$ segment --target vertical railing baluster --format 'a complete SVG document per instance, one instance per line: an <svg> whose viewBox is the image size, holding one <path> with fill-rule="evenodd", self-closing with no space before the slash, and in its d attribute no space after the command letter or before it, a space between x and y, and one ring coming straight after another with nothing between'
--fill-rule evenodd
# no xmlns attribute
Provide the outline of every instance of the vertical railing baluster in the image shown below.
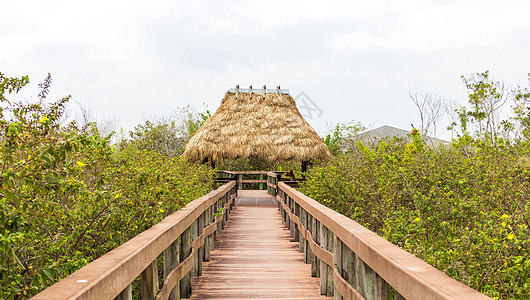
<svg viewBox="0 0 530 300"><path fill-rule="evenodd" d="M192 266L191 276L192 278L197 276L198 273L199 249L195 249L194 259L193 268ZM197 218L192 224L192 228L191 233L192 243L198 236L198 227L199 223Z"/></svg>
<svg viewBox="0 0 530 300"><path fill-rule="evenodd" d="M164 280L168 276L171 271L180 263L180 240L178 237L164 252ZM180 299L180 290L179 283L173 288L170 294L169 299L171 300Z"/></svg>
<svg viewBox="0 0 530 300"><path fill-rule="evenodd" d="M267 181L266 185L266 189L268 194L270 195L270 191L268 183L269 183L270 177L268 173L266 176L266 183Z"/></svg>
<svg viewBox="0 0 530 300"><path fill-rule="evenodd" d="M333 278L333 266L328 266L327 273L327 280L326 284L327 286L326 291L327 289L327 296L333 296L334 291ZM327 236L326 248L329 252L334 253L334 236L333 232L326 228L327 234L326 238Z"/></svg>
<svg viewBox="0 0 530 300"><path fill-rule="evenodd" d="M389 298L389 284L381 277L377 274L376 273L375 282L375 300L388 300Z"/></svg>
<svg viewBox="0 0 530 300"><path fill-rule="evenodd" d="M355 268L356 278L357 282L356 287L360 294L367 299L375 299L375 284L376 274L361 258L357 256L355 260Z"/></svg>
<svg viewBox="0 0 530 300"><path fill-rule="evenodd" d="M284 200L282 196L280 194L280 200L278 200L278 204L280 212L281 218L282 218L282 222L285 222L285 212L283 206L282 207L281 202L284 202Z"/></svg>
<svg viewBox="0 0 530 300"><path fill-rule="evenodd" d="M342 257L342 270L341 274L344 279L355 289L357 289L356 284L355 261L355 256L356 256L352 250L347 247L344 243L340 243L342 244L342 251L341 249Z"/></svg>
<svg viewBox="0 0 530 300"><path fill-rule="evenodd" d="M363 279L365 295L364 294L365 299L374 299L375 297L376 275L375 271L372 270L364 261L362 262L363 268Z"/></svg>
<svg viewBox="0 0 530 300"><path fill-rule="evenodd" d="M236 199L235 197L232 201L230 208L230 210L234 209L235 207L236 202L235 199ZM230 201L231 195L228 195L227 193L227 201ZM231 214L231 211L230 212Z"/></svg>
<svg viewBox="0 0 530 300"><path fill-rule="evenodd" d="M212 249L213 238L213 234L209 234L206 238L205 243L205 261L210 261L210 252ZM212 224L213 223L212 219L213 215L213 206L211 206L207 209L206 214L207 218L206 219L206 224L204 225L208 226Z"/></svg>
<svg viewBox="0 0 530 300"><path fill-rule="evenodd" d="M400 294L396 291L394 289L394 300L405 300L405 298Z"/></svg>
<svg viewBox="0 0 530 300"><path fill-rule="evenodd" d="M119 295L114 298L116 300L132 300L132 284L129 284Z"/></svg>
<svg viewBox="0 0 530 300"><path fill-rule="evenodd" d="M217 201L215 201L215 202L210 208L210 216L211 220L210 224L214 223L215 221L215 214L217 211ZM215 231L210 237L210 250L211 252L214 248L215 242L215 237L217 234Z"/></svg>
<svg viewBox="0 0 530 300"><path fill-rule="evenodd" d="M320 294L323 295L327 295L327 291L328 269L328 265L323 262L320 265ZM320 234L319 245L323 248L327 250L327 230L325 226L321 223L320 224Z"/></svg>
<svg viewBox="0 0 530 300"><path fill-rule="evenodd" d="M142 299L154 299L158 291L158 280L157 263L156 259L141 273L141 295Z"/></svg>
<svg viewBox="0 0 530 300"><path fill-rule="evenodd" d="M228 218L229 213L229 209L227 206L227 208L223 210L222 224L222 228L224 229L226 225ZM222 207L224 208L226 204L227 204L229 200L229 196L225 195L224 197L223 195Z"/></svg>
<svg viewBox="0 0 530 300"><path fill-rule="evenodd" d="M314 242L318 244L319 239L319 235L318 233L319 229L317 225L318 221L317 222L316 218L312 217L311 220L311 232ZM319 260L317 256L313 254L312 257L312 276L315 277L319 277Z"/></svg>
<svg viewBox="0 0 530 300"><path fill-rule="evenodd" d="M290 220L289 228L290 230L290 235L294 240L295 234L295 222ZM289 198L289 202L288 207L291 213L294 213L294 198L293 200L290 196Z"/></svg>
<svg viewBox="0 0 530 300"><path fill-rule="evenodd" d="M202 276L202 264L204 260L205 256L205 244L198 249L198 257L197 272L197 276ZM204 212L199 216L198 223L198 236L201 235L205 226L205 222L206 212Z"/></svg>
<svg viewBox="0 0 530 300"><path fill-rule="evenodd" d="M338 237L334 235L334 253L333 251L334 257L334 263L337 269L338 269L338 273L341 274L342 272L342 242ZM334 299L337 300L342 300L342 296L334 286ZM334 281L337 281L338 279L334 277Z"/></svg>
<svg viewBox="0 0 530 300"><path fill-rule="evenodd" d="M299 242L300 240L300 229L298 225L299 224L295 224L294 240L295 242ZM300 217L300 206L295 200L294 207L295 205L294 213L296 216Z"/></svg>
<svg viewBox="0 0 530 300"><path fill-rule="evenodd" d="M218 214L221 212L222 208L222 200L220 199L216 201L215 209L215 213ZM222 221L221 221L217 223L216 228L217 226L215 240L218 240L218 234L219 236L222 232Z"/></svg>
<svg viewBox="0 0 530 300"><path fill-rule="evenodd" d="M314 267L314 255L310 247L309 239L307 239L306 242L307 261L308 264L311 264L311 276L314 277L316 276L316 270ZM311 235L312 231L312 227L313 217L311 214L307 213L306 225L305 227Z"/></svg>
<svg viewBox="0 0 530 300"><path fill-rule="evenodd" d="M191 233L193 224L182 233L181 238L182 242L181 249L182 250L181 255L181 261L183 261L191 254L192 246L192 238ZM190 272L183 277L180 282L180 293L182 298L189 298L191 295L191 280L192 278Z"/></svg>
<svg viewBox="0 0 530 300"><path fill-rule="evenodd" d="M365 295L363 277L363 270L362 261L356 254L354 262L356 278L356 282L354 286L358 292L362 295Z"/></svg>
<svg viewBox="0 0 530 300"><path fill-rule="evenodd" d="M307 263L306 259L305 248L305 239L302 234L301 232L300 232L299 237L299 252L304 253L304 262ZM302 228L300 228L300 231L303 231L305 230L305 220L307 215L304 209L302 208L300 208L300 222L302 226Z"/></svg>
<svg viewBox="0 0 530 300"><path fill-rule="evenodd" d="M285 225L287 229L290 229L291 219L287 211L285 213ZM284 203L286 204L287 210L289 210L290 197L286 195L284 199Z"/></svg>
<svg viewBox="0 0 530 300"><path fill-rule="evenodd" d="M289 204L289 197L288 195L284 193L280 193L280 197L282 198L284 203L287 208ZM289 228L289 216L287 210L286 211L284 207L284 219L286 227Z"/></svg>

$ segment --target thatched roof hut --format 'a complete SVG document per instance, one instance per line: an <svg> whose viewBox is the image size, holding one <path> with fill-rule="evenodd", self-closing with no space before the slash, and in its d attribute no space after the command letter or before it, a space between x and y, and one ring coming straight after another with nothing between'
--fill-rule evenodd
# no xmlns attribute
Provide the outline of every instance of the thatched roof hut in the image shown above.
<svg viewBox="0 0 530 300"><path fill-rule="evenodd" d="M272 93L266 93L264 98L262 93L237 93L227 92L218 110L202 125L188 142L185 148L184 156L192 160L201 162L210 161L216 162L241 158L253 158L268 162L283 161L294 161L307 162L313 159L327 160L332 155L317 133L305 120L301 115L292 97L288 94Z"/></svg>

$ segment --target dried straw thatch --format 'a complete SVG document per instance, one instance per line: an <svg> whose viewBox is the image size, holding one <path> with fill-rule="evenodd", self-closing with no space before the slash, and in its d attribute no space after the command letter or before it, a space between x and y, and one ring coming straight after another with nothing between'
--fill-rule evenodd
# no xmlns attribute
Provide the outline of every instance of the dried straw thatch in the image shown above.
<svg viewBox="0 0 530 300"><path fill-rule="evenodd" d="M187 144L183 155L191 160L203 162L207 160L219 161L250 157L269 162L290 160L303 162L315 159L325 160L331 157L329 150L315 131L300 114L292 97L286 94L266 93L264 99L261 93L253 93L251 99L248 93L238 93L237 98L235 93L227 92L220 106L213 116L206 121L197 131Z"/></svg>

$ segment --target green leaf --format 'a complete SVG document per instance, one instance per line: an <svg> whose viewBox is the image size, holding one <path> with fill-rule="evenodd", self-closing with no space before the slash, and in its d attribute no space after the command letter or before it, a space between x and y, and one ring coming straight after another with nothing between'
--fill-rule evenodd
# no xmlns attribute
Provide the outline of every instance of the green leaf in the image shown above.
<svg viewBox="0 0 530 300"><path fill-rule="evenodd" d="M52 282L54 279L52 273L48 270L44 269L42 271Z"/></svg>

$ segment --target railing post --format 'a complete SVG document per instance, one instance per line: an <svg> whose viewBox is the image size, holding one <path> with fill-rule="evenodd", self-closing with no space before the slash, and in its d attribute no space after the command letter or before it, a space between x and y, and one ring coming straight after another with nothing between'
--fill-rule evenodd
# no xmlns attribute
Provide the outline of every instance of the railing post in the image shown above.
<svg viewBox="0 0 530 300"><path fill-rule="evenodd" d="M217 211L216 205L217 201L211 206L211 223L214 223L215 221L215 215ZM214 248L217 232L213 232L211 236L210 245L210 250L211 252Z"/></svg>
<svg viewBox="0 0 530 300"><path fill-rule="evenodd" d="M192 278L197 276L198 275L199 257L199 249L195 249L194 260L193 266L191 272L191 276ZM192 235L192 243L198 236L198 229L199 223L197 218L192 224L191 237Z"/></svg>
<svg viewBox="0 0 530 300"><path fill-rule="evenodd" d="M130 283L116 298L115 296L115 300L132 300L132 286Z"/></svg>
<svg viewBox="0 0 530 300"><path fill-rule="evenodd" d="M388 300L389 298L389 284L381 277L376 273L375 284L375 300Z"/></svg>
<svg viewBox="0 0 530 300"><path fill-rule="evenodd" d="M361 259L356 255L355 264L355 270L357 283L356 285L357 289L361 295L367 299L375 299L375 278L376 273Z"/></svg>
<svg viewBox="0 0 530 300"><path fill-rule="evenodd" d="M180 240L178 237L164 252L164 280L168 275L180 262L179 252L180 250ZM180 299L180 288L178 282L171 292L168 300L173 300Z"/></svg>
<svg viewBox="0 0 530 300"><path fill-rule="evenodd" d="M333 235L334 241L334 253L333 251L334 257L334 263L337 269L339 274L342 274L342 242L337 236ZM334 299L337 300L343 300L342 296L334 286ZM335 281L339 280L336 278L334 278L334 282Z"/></svg>
<svg viewBox="0 0 530 300"><path fill-rule="evenodd" d="M312 274L315 274L315 270L313 267L314 258L314 254L312 253L309 242L309 239L306 239L306 245L305 245L307 261L308 264L311 264L311 273L312 277L316 277ZM309 232L311 235L312 229L312 221L313 217L311 214L307 213L306 218L306 222L305 226L306 228Z"/></svg>
<svg viewBox="0 0 530 300"><path fill-rule="evenodd" d="M291 220L290 219L289 226L290 231L290 235L294 240L295 236L295 222ZM289 201L288 208L292 214L293 212L294 214L294 205L295 201L290 197L289 196Z"/></svg>
<svg viewBox="0 0 530 300"><path fill-rule="evenodd" d="M282 207L282 219L284 223L284 224L287 228L288 221L287 220L287 213L285 209L285 208ZM287 196L283 197L280 195L279 195L282 200L283 203L286 204L287 204Z"/></svg>
<svg viewBox="0 0 530 300"><path fill-rule="evenodd" d="M295 242L299 242L300 240L300 230L298 224L295 224L295 228L294 239ZM294 206L295 206L294 214L300 218L300 206L299 204L295 202Z"/></svg>
<svg viewBox="0 0 530 300"><path fill-rule="evenodd" d="M320 265L320 294L323 295L327 295L327 290L328 270L329 266L323 262ZM327 230L325 226L321 223L320 224L320 241L319 245L323 248L327 250Z"/></svg>
<svg viewBox="0 0 530 300"><path fill-rule="evenodd" d="M215 201L215 202L210 208L210 212L211 222L210 224L215 222L215 214L217 211L217 201ZM211 236L210 237L210 251L212 251L214 249L217 232L213 232Z"/></svg>
<svg viewBox="0 0 530 300"><path fill-rule="evenodd" d="M270 182L272 185L272 178L268 173L267 175L267 182L266 187L267 185L267 191L269 195L272 195L272 191L270 186L269 185Z"/></svg>
<svg viewBox="0 0 530 300"><path fill-rule="evenodd" d="M319 235L318 233L319 229L317 225L318 221L312 215L311 217L311 234L314 241L314 242L318 244L319 239ZM319 260L317 256L312 253L312 277L319 277Z"/></svg>
<svg viewBox="0 0 530 300"><path fill-rule="evenodd" d="M241 174L239 174L238 179L238 190L242 190L243 189L242 178L243 175Z"/></svg>
<svg viewBox="0 0 530 300"><path fill-rule="evenodd" d="M227 207L224 211L223 220L222 222L223 226L222 225L223 229L224 229L228 220L228 219L230 212L230 207ZM230 197L227 195L226 194L224 198L223 196L223 208L228 202Z"/></svg>
<svg viewBox="0 0 530 300"><path fill-rule="evenodd" d="M205 244L198 249L198 263L197 268L198 266L197 272L197 276L202 276L202 262L204 261L205 255ZM201 235L205 226L205 224L206 212L204 212L199 216L198 223L198 235Z"/></svg>
<svg viewBox="0 0 530 300"><path fill-rule="evenodd" d="M301 232L300 232L299 237L299 252L304 253L304 262L307 263L307 260L305 248L305 238L303 237ZM305 222L307 215L307 214L303 208L300 208L300 221L302 225L302 229L301 227L300 230L301 231L305 230L306 226Z"/></svg>
<svg viewBox="0 0 530 300"><path fill-rule="evenodd" d="M289 228L288 223L289 225L288 214L284 207L283 213L283 217L286 227ZM287 206L288 206L289 198L289 196L285 194L281 193L280 194L281 199L282 197L283 203Z"/></svg>
<svg viewBox="0 0 530 300"><path fill-rule="evenodd" d="M342 257L342 270L341 275L354 289L358 290L356 283L356 279L357 273L356 275L355 268L356 256L353 251L347 247L344 243L341 242L342 246L342 251L341 249Z"/></svg>
<svg viewBox="0 0 530 300"><path fill-rule="evenodd" d="M155 297L158 292L158 280L157 263L156 259L141 273L141 295L142 299L155 299Z"/></svg>
<svg viewBox="0 0 530 300"><path fill-rule="evenodd" d="M207 236L205 240L205 253L204 260L206 261L210 261L210 254L212 243L212 234L211 234ZM213 210L213 206L210 206L206 211L206 221L205 226L208 226L212 224Z"/></svg>
<svg viewBox="0 0 530 300"><path fill-rule="evenodd" d="M217 223L217 233L215 237L216 240L218 240L218 234L219 236L222 232L223 221L221 219L220 222ZM223 208L222 202L222 198L216 201L216 209L215 213L218 214Z"/></svg>
<svg viewBox="0 0 530 300"><path fill-rule="evenodd" d="M191 233L193 225L192 223L181 235L182 243L181 261L184 261L191 253L192 247L192 242ZM181 279L180 284L180 293L182 298L189 298L191 295L191 271Z"/></svg>
<svg viewBox="0 0 530 300"><path fill-rule="evenodd" d="M334 292L333 275L333 266L328 266L327 276L327 283L326 281L327 289L326 287L327 292L327 296L333 296ZM333 232L326 228L327 236L327 237L326 247L329 252L334 253L334 236Z"/></svg>
<svg viewBox="0 0 530 300"><path fill-rule="evenodd" d="M280 200L278 200L279 203L278 204L280 212L281 218L282 218L282 222L285 222L285 212L283 207L280 203L284 201L284 199L280 194Z"/></svg>

